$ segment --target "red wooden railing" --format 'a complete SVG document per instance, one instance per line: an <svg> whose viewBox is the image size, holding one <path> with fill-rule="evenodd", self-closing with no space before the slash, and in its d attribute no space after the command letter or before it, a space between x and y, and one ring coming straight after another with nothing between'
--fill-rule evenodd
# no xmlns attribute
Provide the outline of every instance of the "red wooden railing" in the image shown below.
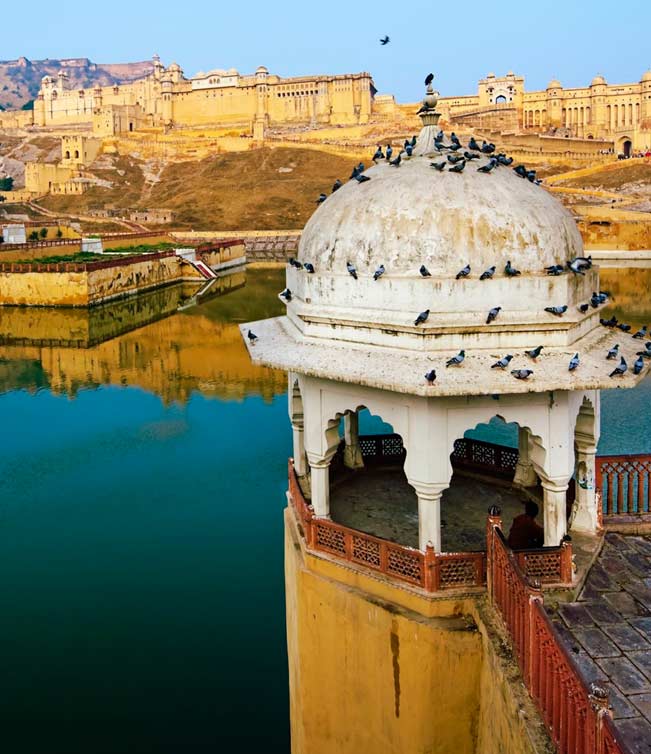
<svg viewBox="0 0 651 754"><path fill-rule="evenodd" d="M315 517L303 494L291 458L288 469L289 487L289 496L308 548L334 555L346 561L367 567L388 576L430 591L485 586L485 552L453 553L436 554L430 546L425 552L373 536L328 520Z"/></svg>
<svg viewBox="0 0 651 754"><path fill-rule="evenodd" d="M492 509L489 515L487 531L487 578L489 598L500 614L511 638L515 654L527 687L539 710L551 737L560 754L630 754L617 735L617 731L609 716L607 692L593 684L588 686L545 611L539 583L529 579L521 569L514 554L507 545L501 530L501 522L498 509Z"/></svg>
<svg viewBox="0 0 651 754"><path fill-rule="evenodd" d="M639 517L651 514L651 455L637 455L601 456L596 457L596 490L601 493L602 501L602 512L606 521L611 516Z"/></svg>

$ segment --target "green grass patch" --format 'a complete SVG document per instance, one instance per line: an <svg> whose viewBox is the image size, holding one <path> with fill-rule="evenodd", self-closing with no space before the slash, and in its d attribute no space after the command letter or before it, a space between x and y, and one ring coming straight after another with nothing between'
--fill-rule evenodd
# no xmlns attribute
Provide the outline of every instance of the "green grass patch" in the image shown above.
<svg viewBox="0 0 651 754"><path fill-rule="evenodd" d="M124 254L134 255L157 252L177 248L180 244L171 242L161 242L154 244L143 244L127 247L109 248L105 249L105 254L125 255Z"/></svg>

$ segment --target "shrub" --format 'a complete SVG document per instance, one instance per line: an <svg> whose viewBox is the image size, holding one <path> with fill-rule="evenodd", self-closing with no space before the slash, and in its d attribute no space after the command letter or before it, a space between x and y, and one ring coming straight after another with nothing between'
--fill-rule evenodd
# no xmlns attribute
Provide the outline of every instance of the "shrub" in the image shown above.
<svg viewBox="0 0 651 754"><path fill-rule="evenodd" d="M38 231L34 230L29 234L28 239L29 240L35 241L39 239L39 236Z"/></svg>
<svg viewBox="0 0 651 754"><path fill-rule="evenodd" d="M48 232L47 228L44 227L40 229L39 234L39 235L41 239L45 239L47 236Z"/></svg>

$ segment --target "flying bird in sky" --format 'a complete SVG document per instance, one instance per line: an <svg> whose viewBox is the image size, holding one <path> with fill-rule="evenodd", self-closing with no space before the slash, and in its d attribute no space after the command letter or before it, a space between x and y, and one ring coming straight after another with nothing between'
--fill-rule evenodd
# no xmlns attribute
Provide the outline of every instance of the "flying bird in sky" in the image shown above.
<svg viewBox="0 0 651 754"><path fill-rule="evenodd" d="M384 36L384 37L380 39L380 42L382 46L383 46L387 45L390 41L390 37L387 35Z"/></svg>

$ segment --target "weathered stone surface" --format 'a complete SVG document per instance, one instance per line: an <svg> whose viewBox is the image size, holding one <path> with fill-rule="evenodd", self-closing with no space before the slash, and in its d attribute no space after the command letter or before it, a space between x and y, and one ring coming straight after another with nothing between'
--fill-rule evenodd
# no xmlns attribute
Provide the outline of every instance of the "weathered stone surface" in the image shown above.
<svg viewBox="0 0 651 754"><path fill-rule="evenodd" d="M575 628L573 632L574 635L592 658L616 657L620 655L620 651L614 643L598 628L592 627L590 628Z"/></svg>
<svg viewBox="0 0 651 754"><path fill-rule="evenodd" d="M649 680L651 680L651 651L635 651L633 652L628 652L627 655Z"/></svg>
<svg viewBox="0 0 651 754"><path fill-rule="evenodd" d="M594 621L586 605L579 603L568 603L560 606L558 611L568 627L572 628L577 627L594 626Z"/></svg>
<svg viewBox="0 0 651 754"><path fill-rule="evenodd" d="M618 623L614 624L605 624L601 627L606 635L624 652L642 650L651 652L651 644L634 628L627 623Z"/></svg>
<svg viewBox="0 0 651 754"><path fill-rule="evenodd" d="M641 717L637 717L624 720L618 721L617 725L631 754L651 754L651 723Z"/></svg>
<svg viewBox="0 0 651 754"><path fill-rule="evenodd" d="M643 634L642 635L651 640L651 617L636 617L634 618L630 618L628 622L632 625L639 631Z"/></svg>
<svg viewBox="0 0 651 754"><path fill-rule="evenodd" d="M624 616L639 616L648 615L649 611L626 592L609 592L604 595L604 599L608 602L611 607Z"/></svg>
<svg viewBox="0 0 651 754"><path fill-rule="evenodd" d="M598 601L595 600L584 603L594 623L598 625L609 624L621 622L622 618L620 614L602 600Z"/></svg>
<svg viewBox="0 0 651 754"><path fill-rule="evenodd" d="M629 701L641 712L644 717L651 721L651 694L641 694L637 695L633 695L629 697Z"/></svg>
<svg viewBox="0 0 651 754"><path fill-rule="evenodd" d="M640 715L640 710L634 705L629 702L637 697L625 697L613 683L602 683L603 687L608 693L609 701L613 711L613 719L637 717ZM641 697L646 695L637 695Z"/></svg>
<svg viewBox="0 0 651 754"><path fill-rule="evenodd" d="M621 657L597 659L597 663L602 669L619 688L625 695L646 692L651 692L651 684L648 679L639 671L627 657Z"/></svg>

